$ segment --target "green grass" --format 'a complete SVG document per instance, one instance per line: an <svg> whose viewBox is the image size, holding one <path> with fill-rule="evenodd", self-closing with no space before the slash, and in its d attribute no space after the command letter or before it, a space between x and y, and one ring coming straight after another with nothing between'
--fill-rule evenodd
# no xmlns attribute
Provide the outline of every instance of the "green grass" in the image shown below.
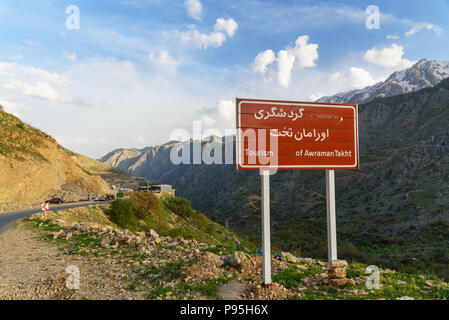
<svg viewBox="0 0 449 320"><path fill-rule="evenodd" d="M22 122L19 118L0 109L0 154L10 157L20 161L23 161L27 159L32 159L36 161L45 162L49 161L43 156L42 156L38 149L44 146L42 138L53 140L50 136L35 128Z"/></svg>
<svg viewBox="0 0 449 320"><path fill-rule="evenodd" d="M216 279L206 279L197 283L184 283L183 278L187 267L199 261L197 259L169 261L170 252L162 251L154 251L152 256L162 263L134 266L134 262L141 262L147 258L144 254L130 247L122 246L117 250L103 248L98 245L102 238L96 233L86 233L74 234L70 240L54 239L49 233L61 230L61 227L49 221L43 221L32 219L24 219L23 223L28 228L41 230L41 236L44 241L57 244L67 254L98 256L105 254L127 262L129 272L127 290L145 292L148 299L165 298L167 293L171 293L171 297L179 299L187 298L192 299L199 294L204 297L212 299L221 299L217 291L221 285L235 279L236 274L232 277L223 277ZM433 274L416 274L396 271L387 273L383 271L380 275L380 289L368 290L363 283L356 286L349 284L338 288L327 286L322 286L317 290L309 288L304 291L302 296L298 295L292 296L291 299L309 300L324 299L385 299L394 300L407 295L416 299L449 299L449 285ZM312 265L300 271L295 264L290 264L289 268L282 270L273 276L273 281L277 282L288 288L294 288L302 286L301 280L307 277L315 276L325 271L323 267ZM352 262L347 269L347 276L352 279L359 277L366 278L366 264ZM428 280L432 280L432 285L428 285Z"/></svg>
<svg viewBox="0 0 449 320"><path fill-rule="evenodd" d="M236 278L234 277L220 277L220 278L208 280L195 285L191 286L191 289L199 293L208 298L215 299L222 299L222 297L220 296L218 291L221 285L230 282Z"/></svg>
<svg viewBox="0 0 449 320"><path fill-rule="evenodd" d="M301 283L302 279L307 278L305 277L315 276L323 272L324 272L323 268L319 266L308 266L307 269L299 270L294 264L288 268L281 271L273 276L273 281L277 282L281 284L287 288L291 288L298 287Z"/></svg>

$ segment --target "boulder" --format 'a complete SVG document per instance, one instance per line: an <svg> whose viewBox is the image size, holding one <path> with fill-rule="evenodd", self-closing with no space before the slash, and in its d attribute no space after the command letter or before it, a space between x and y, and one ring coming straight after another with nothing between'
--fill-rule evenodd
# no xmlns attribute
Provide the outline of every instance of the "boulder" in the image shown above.
<svg viewBox="0 0 449 320"><path fill-rule="evenodd" d="M330 263L329 268L344 268L348 267L348 265L347 261L343 260L334 260Z"/></svg>
<svg viewBox="0 0 449 320"><path fill-rule="evenodd" d="M300 262L300 259L296 257L290 253L286 252L281 252L282 256L289 262L293 263L297 263Z"/></svg>
<svg viewBox="0 0 449 320"><path fill-rule="evenodd" d="M223 262L221 258L215 254L207 251L202 253L202 258L205 264L216 266L216 267L221 266L221 265Z"/></svg>
<svg viewBox="0 0 449 320"><path fill-rule="evenodd" d="M246 256L243 252L237 251L232 255L228 255L223 257L223 264L226 265L233 267L239 267L242 262L246 257Z"/></svg>
<svg viewBox="0 0 449 320"><path fill-rule="evenodd" d="M331 279L342 279L346 278L346 268L329 268L328 271L328 277Z"/></svg>

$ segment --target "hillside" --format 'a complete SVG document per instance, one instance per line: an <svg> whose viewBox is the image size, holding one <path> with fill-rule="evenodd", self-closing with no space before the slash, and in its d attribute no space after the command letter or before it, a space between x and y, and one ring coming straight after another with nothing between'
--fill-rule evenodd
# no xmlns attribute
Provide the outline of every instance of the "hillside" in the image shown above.
<svg viewBox="0 0 449 320"><path fill-rule="evenodd" d="M447 124L449 120L449 79L434 87L403 95L375 100L368 104L361 105L359 115L361 166L360 170L337 171L336 181L339 254L345 258L411 270L432 270L449 278L449 178L449 133ZM141 153L153 161L151 168L138 173L151 180L174 185L178 195L191 199L194 206L209 214L218 216L220 222L228 224L231 228L258 241L260 237L260 181L256 172L245 171L237 172L234 165L183 165L177 166L169 164L169 148L159 147L159 154ZM281 248L299 252L307 256L322 257L326 256L325 183L323 171L281 171L271 178L272 204L273 243ZM131 173L139 168L133 167Z"/></svg>
<svg viewBox="0 0 449 320"><path fill-rule="evenodd" d="M65 149L66 152L77 165L81 168L88 173L92 175L96 175L102 177L108 184L117 186L130 187L137 187L141 182L145 182L145 178L138 178L130 174L119 169L113 167L107 164L72 151Z"/></svg>
<svg viewBox="0 0 449 320"><path fill-rule="evenodd" d="M101 177L91 175L77 166L60 145L50 136L24 123L16 117L0 109L0 210L7 211L28 207L39 204L53 196L63 196L70 200L77 198L76 200L86 197L89 193L104 194L109 192L108 186Z"/></svg>
<svg viewBox="0 0 449 320"><path fill-rule="evenodd" d="M109 205L100 205L38 214L17 223L15 227L0 237L0 268L7 271L0 279L0 299L43 299L60 300L73 299L92 300L103 299L206 300L210 299L245 300L379 299L384 300L445 299L449 297L448 283L433 275L424 273L410 274L383 268L378 273L379 286L370 286L372 274L367 270L367 265L353 261L348 264L339 260L340 265L346 265L344 285L331 285L326 261L302 257L286 252L272 251L272 277L273 285L267 288L261 286L262 258L256 252L257 248L227 229L204 218L200 226L195 215L186 217L185 212L193 210L185 199L175 198L165 198L160 203L151 201L151 210L144 211L155 220L143 218L149 225L140 224L130 228L123 228L123 220L115 220L118 208L129 201L117 200ZM78 290L66 289L67 275L65 271L68 265L80 271L81 275ZM154 221L171 221L172 226L158 232L150 228L160 226ZM131 200L134 212L125 217L130 218L139 212L139 202ZM196 230L183 235L172 232L177 229ZM173 207L169 203L174 201L185 205ZM141 192L138 197L149 195ZM135 227L143 229L136 231Z"/></svg>
<svg viewBox="0 0 449 320"><path fill-rule="evenodd" d="M340 103L344 104L347 103L361 104L370 102L375 99L409 93L437 85L441 81L449 77L449 61L442 62L423 59L405 70L395 72L384 81L362 89L357 89L345 92L339 93L335 95L327 97L323 97L317 100L321 102Z"/></svg>

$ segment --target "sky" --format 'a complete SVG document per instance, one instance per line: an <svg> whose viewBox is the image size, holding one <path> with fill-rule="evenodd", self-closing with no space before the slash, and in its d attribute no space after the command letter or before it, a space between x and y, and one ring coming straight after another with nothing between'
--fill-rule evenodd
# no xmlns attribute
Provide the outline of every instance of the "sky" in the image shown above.
<svg viewBox="0 0 449 320"><path fill-rule="evenodd" d="M245 0L234 1L216 0L1 0L0 8L0 105L26 122L50 134L64 147L97 159L116 148L140 148L163 144L176 137L177 129L190 130L195 120L206 133L224 134L235 127L235 97L248 98L312 101L322 96L371 85L386 79L392 72L406 68L423 58L444 61L449 60L449 0L417 0L324 1L314 0L279 1Z"/></svg>

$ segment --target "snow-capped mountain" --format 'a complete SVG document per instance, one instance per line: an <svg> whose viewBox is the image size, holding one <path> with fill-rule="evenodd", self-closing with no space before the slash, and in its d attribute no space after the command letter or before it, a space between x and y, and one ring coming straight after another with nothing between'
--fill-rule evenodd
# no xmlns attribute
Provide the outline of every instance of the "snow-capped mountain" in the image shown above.
<svg viewBox="0 0 449 320"><path fill-rule="evenodd" d="M441 62L423 59L418 62L409 68L404 70L395 72L386 80L365 88L348 91L336 94L332 96L323 97L317 100L318 102L339 103L355 103L360 104L369 102L377 98L386 97L407 93L436 85L445 78L449 78L449 61Z"/></svg>

